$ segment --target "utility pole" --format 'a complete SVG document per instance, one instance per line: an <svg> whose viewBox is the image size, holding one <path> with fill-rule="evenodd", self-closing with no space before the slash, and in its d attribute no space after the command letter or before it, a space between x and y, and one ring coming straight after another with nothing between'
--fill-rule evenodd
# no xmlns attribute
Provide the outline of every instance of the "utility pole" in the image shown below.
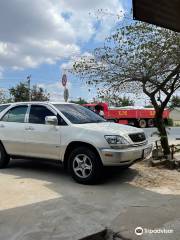
<svg viewBox="0 0 180 240"><path fill-rule="evenodd" d="M29 94L29 101L31 101L31 75L30 75L28 76L27 77L28 86Z"/></svg>

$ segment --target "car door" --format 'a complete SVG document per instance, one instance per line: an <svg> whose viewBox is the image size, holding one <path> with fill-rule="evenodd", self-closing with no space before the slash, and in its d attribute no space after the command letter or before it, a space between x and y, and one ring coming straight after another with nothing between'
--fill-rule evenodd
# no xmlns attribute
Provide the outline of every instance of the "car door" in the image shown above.
<svg viewBox="0 0 180 240"><path fill-rule="evenodd" d="M15 106L10 109L1 117L0 122L0 139L2 142L8 154L22 156L26 153L24 141L25 139L24 135L25 131L25 117L27 112L28 106L29 105L18 105L20 106Z"/></svg>
<svg viewBox="0 0 180 240"><path fill-rule="evenodd" d="M45 122L45 117L48 116L55 116L56 114L55 112L46 106L38 104L32 104L30 107L28 121L25 128L25 138L26 152L27 156L32 157L42 158L53 159L60 159L60 154L61 148L60 143L61 139L60 134L60 126L46 125Z"/></svg>

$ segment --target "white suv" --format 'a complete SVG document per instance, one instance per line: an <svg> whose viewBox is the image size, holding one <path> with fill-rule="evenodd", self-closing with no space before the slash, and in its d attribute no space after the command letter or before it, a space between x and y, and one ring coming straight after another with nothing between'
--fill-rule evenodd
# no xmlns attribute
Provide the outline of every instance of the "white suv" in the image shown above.
<svg viewBox="0 0 180 240"><path fill-rule="evenodd" d="M36 158L57 160L63 164L65 168L69 170L75 180L81 183L92 183L100 177L103 166L120 166L127 167L139 160L146 158L152 152L152 145L148 143L143 130L133 127L108 122L95 113L79 105L68 103L32 102L25 102L21 103L13 103L0 105L0 168L6 167L10 158L25 158L38 159Z"/></svg>

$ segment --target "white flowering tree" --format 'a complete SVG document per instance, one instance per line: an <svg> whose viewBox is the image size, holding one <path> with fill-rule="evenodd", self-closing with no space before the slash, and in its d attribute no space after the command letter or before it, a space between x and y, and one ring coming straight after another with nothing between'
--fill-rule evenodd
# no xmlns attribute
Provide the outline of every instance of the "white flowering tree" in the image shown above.
<svg viewBox="0 0 180 240"><path fill-rule="evenodd" d="M172 96L180 87L180 34L158 27L144 23L136 22L131 24L118 28L116 32L105 41L104 46L94 50L92 56L85 57L84 56L76 61L73 66L73 73L86 81L89 85L99 85L99 88L104 88L113 94L118 93L127 92L136 93L143 92L150 100L155 109L156 115L156 124L161 137L161 144L166 156L170 154L170 150L165 126L163 120L163 112Z"/></svg>

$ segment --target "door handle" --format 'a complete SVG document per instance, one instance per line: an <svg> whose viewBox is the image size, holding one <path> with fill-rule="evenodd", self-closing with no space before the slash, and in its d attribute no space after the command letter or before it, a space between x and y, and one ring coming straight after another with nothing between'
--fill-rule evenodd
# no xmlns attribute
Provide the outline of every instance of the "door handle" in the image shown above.
<svg viewBox="0 0 180 240"><path fill-rule="evenodd" d="M4 128L5 126L2 124L0 124L0 128Z"/></svg>
<svg viewBox="0 0 180 240"><path fill-rule="evenodd" d="M26 126L25 130L33 130L35 129L31 126L27 127Z"/></svg>

